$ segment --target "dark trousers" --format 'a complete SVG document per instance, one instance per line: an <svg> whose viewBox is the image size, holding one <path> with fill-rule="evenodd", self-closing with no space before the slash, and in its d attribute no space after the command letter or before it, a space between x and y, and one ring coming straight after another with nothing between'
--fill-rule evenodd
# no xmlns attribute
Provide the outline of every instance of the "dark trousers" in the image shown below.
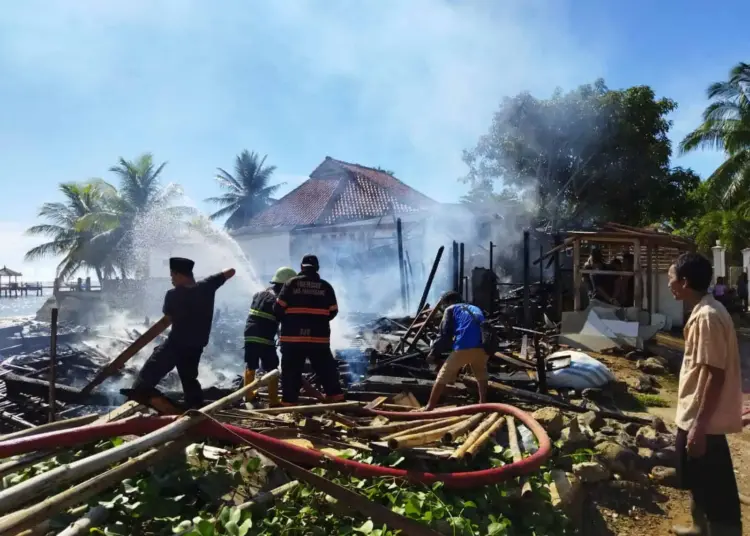
<svg viewBox="0 0 750 536"><path fill-rule="evenodd" d="M244 349L244 357L247 370L257 370L261 364L264 372L268 372L279 367L279 359L277 354L275 345L268 345L257 343L246 343Z"/></svg>
<svg viewBox="0 0 750 536"><path fill-rule="evenodd" d="M203 395L201 386L198 380L198 368L203 348L182 348L168 342L157 346L140 371L133 388L145 394L150 394L153 389L170 371L176 367L182 384L186 405L191 408L200 408L203 404Z"/></svg>
<svg viewBox="0 0 750 536"><path fill-rule="evenodd" d="M286 403L297 403L302 385L302 376L306 359L309 359L312 367L323 387L326 395L333 396L342 394L337 365L333 357L329 346L324 344L283 344L281 348L281 363L282 401Z"/></svg>
<svg viewBox="0 0 750 536"><path fill-rule="evenodd" d="M687 454L687 432L679 429L676 437L677 465L678 477L683 488L689 490L698 509L705 514L709 524L727 527L741 527L741 512L737 485L728 443L725 435L706 435L706 452L701 458L690 458Z"/></svg>

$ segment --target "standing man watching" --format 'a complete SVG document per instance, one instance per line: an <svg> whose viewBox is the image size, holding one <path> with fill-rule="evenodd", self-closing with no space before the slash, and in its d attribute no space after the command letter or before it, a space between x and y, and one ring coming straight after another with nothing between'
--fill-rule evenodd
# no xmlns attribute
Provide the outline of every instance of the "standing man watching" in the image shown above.
<svg viewBox="0 0 750 536"><path fill-rule="evenodd" d="M279 324L274 314L274 307L277 297L285 283L298 274L293 268L283 267L277 270L271 281L271 287L254 294L244 330L244 355L246 366L243 383L247 386L254 381L259 364L262 364L263 370L267 372L278 368L279 364L276 348L276 337ZM274 407L279 404L278 389L278 377L274 377L268 384L269 404Z"/></svg>
<svg viewBox="0 0 750 536"><path fill-rule="evenodd" d="M442 296L441 303L446 306L440 326L440 333L438 338L434 343L427 359L434 359L437 354L453 350L439 371L428 402L422 411L430 411L435 409L441 397L446 385L453 383L464 366L470 366L477 381L479 394L479 403L485 403L487 398L488 378L487 366L488 356L482 345L482 334L481 325L484 320L484 316L480 308L470 304L462 303L460 295L454 291L449 291Z"/></svg>
<svg viewBox="0 0 750 536"><path fill-rule="evenodd" d="M338 369L330 349L330 321L334 319L339 311L334 290L330 284L319 276L319 261L315 255L305 255L302 260L300 274L288 280L281 290L274 307L274 312L281 325L279 340L281 345L282 363L281 379L282 383L282 405L292 406L297 404L302 383L302 377L305 361L309 358L312 367L323 386L327 401L342 401L344 397L339 381Z"/></svg>
<svg viewBox="0 0 750 536"><path fill-rule="evenodd" d="M203 404L203 395L201 386L198 380L198 367L203 349L208 344L213 318L215 293L226 281L235 275L235 268L228 269L200 281L196 282L193 275L194 260L175 257L169 259L171 278L174 288L166 292L162 313L171 321L172 328L164 344L157 346L142 368L133 386L135 392L144 396L151 396L154 387L176 366L183 388L186 405L190 408L200 408Z"/></svg>
<svg viewBox="0 0 750 536"><path fill-rule="evenodd" d="M684 253L669 269L669 287L676 299L684 301L693 310L684 328L685 350L679 380L676 422L678 429L676 441L678 475L683 486L691 492L693 525L686 527L674 527L675 534L686 536L742 535L740 504L737 485L726 434L742 432L742 401L740 359L736 333L733 322L725 307L708 292L712 277L712 266L706 258L696 253Z"/></svg>

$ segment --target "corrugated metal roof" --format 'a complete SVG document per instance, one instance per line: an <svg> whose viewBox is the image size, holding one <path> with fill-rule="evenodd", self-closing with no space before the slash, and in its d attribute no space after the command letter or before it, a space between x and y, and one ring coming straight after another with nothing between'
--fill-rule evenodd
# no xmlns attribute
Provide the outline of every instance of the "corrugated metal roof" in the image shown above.
<svg viewBox="0 0 750 536"><path fill-rule="evenodd" d="M327 157L321 166L326 165L327 172L321 176L316 175L285 196L280 199L272 206L255 216L249 223L248 228L264 228L282 226L326 225L379 217L389 214L411 213L436 205L435 201L415 190L387 173L355 164L351 164Z"/></svg>

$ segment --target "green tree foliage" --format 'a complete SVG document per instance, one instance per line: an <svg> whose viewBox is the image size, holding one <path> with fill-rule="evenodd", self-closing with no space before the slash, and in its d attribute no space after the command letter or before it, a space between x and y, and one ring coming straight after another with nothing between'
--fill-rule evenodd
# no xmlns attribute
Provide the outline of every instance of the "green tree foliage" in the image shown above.
<svg viewBox="0 0 750 536"><path fill-rule="evenodd" d="M670 125L666 117L677 105L669 99L656 99L653 90L645 85L621 90L609 90L602 79L567 93L558 90L548 99L538 99L527 93L505 98L494 116L489 132L481 138L473 149L464 152L464 160L470 168L465 180L473 186L499 183L504 187L535 197L539 223L556 228L608 220L637 225L668 219L680 220L686 218L687 194L699 181L691 171L669 168L671 149L667 135Z"/></svg>
<svg viewBox="0 0 750 536"><path fill-rule="evenodd" d="M719 149L725 151L727 155L725 162L709 177L712 192L721 197L728 207L736 207L748 200L750 189L750 64L740 63L730 71L729 80L711 84L707 91L707 97L711 102L704 112L702 124L694 131L687 135L680 145L680 150L684 153L701 148Z"/></svg>
<svg viewBox="0 0 750 536"><path fill-rule="evenodd" d="M255 215L269 206L273 203L272 196L282 184L269 185L276 166L265 166L266 156L261 157L256 153L245 150L236 157L234 176L220 167L215 178L222 189L227 192L221 196L209 198L205 201L220 205L220 209L211 215L211 219L227 218L224 225L226 229L236 229L242 227Z"/></svg>
<svg viewBox="0 0 750 536"><path fill-rule="evenodd" d="M99 180L95 180L88 183L64 183L59 185L59 190L64 198L64 202L48 202L43 204L38 212L38 216L48 222L33 226L27 230L27 234L34 236L45 236L51 240L29 250L26 254L26 260L30 261L50 257L63 257L56 269L56 276L64 280L81 268L94 270L99 280L115 271L116 265L108 260L107 251L91 246L91 240L98 231L106 230L83 224L86 219L103 209L111 192L108 185Z"/></svg>
<svg viewBox="0 0 750 536"><path fill-rule="evenodd" d="M145 270L144 260L133 256L137 240L142 239L142 235L155 233L161 227L173 225L194 214L196 210L186 207L173 205L183 194L181 186L171 183L163 186L161 176L167 162L155 166L152 154L146 152L133 160L119 159L118 165L111 167L110 171L118 178L118 187L110 186L114 194L110 196L100 210L84 219L83 225L98 229L105 229L94 236L91 241L96 247L106 250L122 269L125 277L129 272Z"/></svg>
<svg viewBox="0 0 750 536"><path fill-rule="evenodd" d="M702 148L725 150L726 159L702 185L693 194L694 215L679 232L694 239L701 250L708 253L717 240L727 247L730 256L737 262L741 257L740 251L750 243L750 64L740 63L730 71L728 81L712 83L706 92L710 102L703 114L703 123L694 131L687 135L680 145L681 152L686 153Z"/></svg>
<svg viewBox="0 0 750 536"><path fill-rule="evenodd" d="M160 176L165 164L154 166L152 155L147 153L131 161L120 159L118 164L110 169L119 180L118 188L98 178L83 184L65 183L58 188L65 198L64 202L44 203L38 215L50 223L30 227L27 233L50 237L51 241L31 249L25 256L30 260L46 257L64 257L57 269L56 277L66 279L79 269L93 269L100 280L117 275L125 277L139 268L133 249L138 234L143 232L143 222L152 219L160 222L181 220L186 216L195 214L193 209L172 205L181 194L181 189L175 185L162 186Z"/></svg>

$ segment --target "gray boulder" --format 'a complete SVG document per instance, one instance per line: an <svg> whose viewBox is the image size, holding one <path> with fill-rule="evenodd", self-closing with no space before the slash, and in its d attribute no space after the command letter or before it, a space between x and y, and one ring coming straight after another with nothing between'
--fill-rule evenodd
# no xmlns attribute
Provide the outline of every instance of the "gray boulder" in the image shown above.
<svg viewBox="0 0 750 536"><path fill-rule="evenodd" d="M593 461L591 462L584 462L573 465L573 474L579 478L584 483L595 483L610 479L610 471L603 464Z"/></svg>

